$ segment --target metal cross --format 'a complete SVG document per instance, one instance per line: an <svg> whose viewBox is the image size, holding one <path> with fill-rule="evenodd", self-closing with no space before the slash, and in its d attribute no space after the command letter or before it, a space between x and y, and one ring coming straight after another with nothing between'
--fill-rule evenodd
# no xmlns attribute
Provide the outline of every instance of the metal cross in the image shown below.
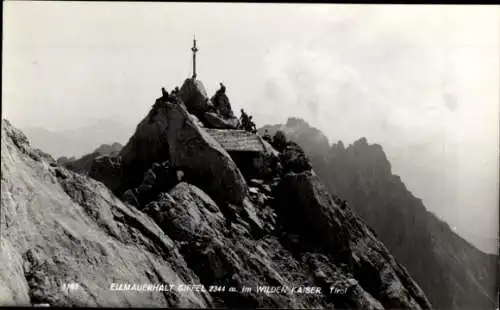
<svg viewBox="0 0 500 310"><path fill-rule="evenodd" d="M196 71L196 52L198 52L198 49L196 45L196 39L194 35L193 40L193 47L191 49L193 53L193 80L196 79L197 76Z"/></svg>

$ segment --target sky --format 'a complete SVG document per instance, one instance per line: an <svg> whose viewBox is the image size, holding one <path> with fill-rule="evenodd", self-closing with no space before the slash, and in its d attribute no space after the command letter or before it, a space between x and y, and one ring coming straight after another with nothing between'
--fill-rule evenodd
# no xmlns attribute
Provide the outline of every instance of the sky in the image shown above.
<svg viewBox="0 0 500 310"><path fill-rule="evenodd" d="M191 74L191 46L194 32L198 41L197 71L209 94L213 94L221 82L225 83L234 111L243 108L253 115L258 126L285 122L289 116L301 117L324 132L333 143L341 139L346 145L362 137L382 145L392 165L393 173L400 175L410 191L423 200L427 208L456 228L457 232L484 250L494 251L498 234L500 35L500 6L305 4L280 4L104 2L34 2L4 1L2 115L20 128L41 127L54 131L63 131L85 126L100 119L113 118L133 129L161 94L161 86L171 90Z"/></svg>

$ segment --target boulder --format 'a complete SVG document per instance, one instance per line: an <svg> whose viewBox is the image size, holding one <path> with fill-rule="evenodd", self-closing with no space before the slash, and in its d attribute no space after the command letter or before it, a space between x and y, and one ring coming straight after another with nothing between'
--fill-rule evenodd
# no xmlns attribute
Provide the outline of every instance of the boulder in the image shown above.
<svg viewBox="0 0 500 310"><path fill-rule="evenodd" d="M228 118L233 118L234 116L229 99L225 93L219 90L216 93L211 99L211 101L213 104L218 113L220 113L223 117Z"/></svg>
<svg viewBox="0 0 500 310"><path fill-rule="evenodd" d="M186 79L180 90L178 95L185 105L190 113L194 114L198 116L214 108L208 99L207 93L203 84L200 80L190 79Z"/></svg>
<svg viewBox="0 0 500 310"><path fill-rule="evenodd" d="M220 114L218 114L214 112L205 112L203 116L204 121L205 119L206 126L210 128L223 129L237 129L240 127L240 123L239 119L233 116L234 117L225 117Z"/></svg>
<svg viewBox="0 0 500 310"><path fill-rule="evenodd" d="M208 234L215 233L223 228L224 220L223 216L215 202L205 193L200 189L193 185L184 182L180 182L167 193L162 193L159 200L148 204L142 211L151 216L159 226L173 238L177 240L188 241L199 239Z"/></svg>
<svg viewBox="0 0 500 310"><path fill-rule="evenodd" d="M182 170L185 174L185 178L205 191L217 202L222 201L240 205L247 194L247 185L240 171L229 155L214 138L203 129L195 124L189 117L188 112L182 105L166 104L168 128L167 134L169 149L169 154L173 167Z"/></svg>

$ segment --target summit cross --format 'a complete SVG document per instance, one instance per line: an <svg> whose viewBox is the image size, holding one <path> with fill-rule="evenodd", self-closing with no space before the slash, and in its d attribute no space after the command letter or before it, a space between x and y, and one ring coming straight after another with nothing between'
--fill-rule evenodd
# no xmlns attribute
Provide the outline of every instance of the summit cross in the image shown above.
<svg viewBox="0 0 500 310"><path fill-rule="evenodd" d="M193 40L193 48L192 46L191 50L193 53L193 80L196 79L197 76L196 71L196 54L198 51L198 49L196 45L196 39L194 35Z"/></svg>

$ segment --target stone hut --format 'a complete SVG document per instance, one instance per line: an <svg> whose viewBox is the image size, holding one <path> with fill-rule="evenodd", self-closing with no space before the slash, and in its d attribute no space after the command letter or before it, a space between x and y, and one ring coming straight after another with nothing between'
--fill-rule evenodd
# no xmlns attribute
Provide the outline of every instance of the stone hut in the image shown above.
<svg viewBox="0 0 500 310"><path fill-rule="evenodd" d="M206 128L205 129L229 154L247 180L251 178L265 178L273 175L272 171L273 167L273 163L278 159L278 152L272 148L272 146L260 137L260 136L244 130L226 130Z"/></svg>

